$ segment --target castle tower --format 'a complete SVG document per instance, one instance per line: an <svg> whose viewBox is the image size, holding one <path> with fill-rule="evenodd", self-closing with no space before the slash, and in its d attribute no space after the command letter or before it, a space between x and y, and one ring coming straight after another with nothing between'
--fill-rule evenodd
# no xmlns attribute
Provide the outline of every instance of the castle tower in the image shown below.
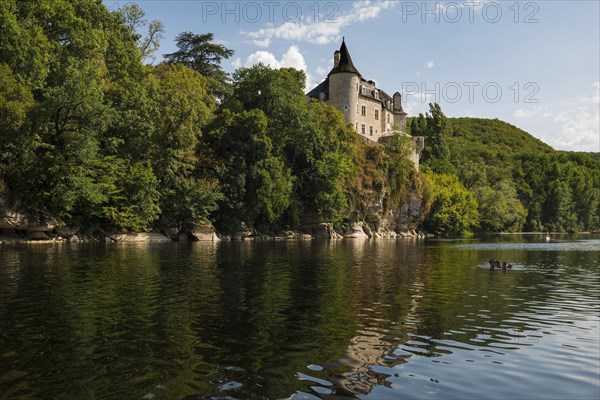
<svg viewBox="0 0 600 400"><path fill-rule="evenodd" d="M401 94L398 92L396 92L393 97L394 124L396 125L403 131L405 130L406 118L407 114L403 111L402 104Z"/></svg>
<svg viewBox="0 0 600 400"><path fill-rule="evenodd" d="M358 120L358 113L357 108L361 76L352 61L344 40L339 51L334 52L334 66L328 75L329 87L329 103L342 112L347 123L351 124L352 127L356 127Z"/></svg>
<svg viewBox="0 0 600 400"><path fill-rule="evenodd" d="M371 144L376 143L385 144L388 138L396 133L396 126L401 134L406 135L406 120L407 114L403 111L401 94L397 91L392 97L379 88L373 80L364 79L353 63L344 39L339 50L335 51L333 59L333 68L322 82L307 93L307 98L322 101L334 107L342 113L346 122L355 130L361 140ZM418 171L419 165L419 154L424 146L424 137L413 137L414 148L410 157Z"/></svg>

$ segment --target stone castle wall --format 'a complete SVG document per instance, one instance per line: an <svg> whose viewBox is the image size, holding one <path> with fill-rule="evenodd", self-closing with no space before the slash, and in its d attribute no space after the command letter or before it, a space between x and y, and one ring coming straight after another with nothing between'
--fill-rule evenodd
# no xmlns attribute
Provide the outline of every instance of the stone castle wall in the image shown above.
<svg viewBox="0 0 600 400"><path fill-rule="evenodd" d="M356 127L357 120L357 116L355 112L356 105L358 102L358 92L356 89L359 83L359 77L353 73L337 73L329 76L329 99L327 102L342 112L346 122Z"/></svg>

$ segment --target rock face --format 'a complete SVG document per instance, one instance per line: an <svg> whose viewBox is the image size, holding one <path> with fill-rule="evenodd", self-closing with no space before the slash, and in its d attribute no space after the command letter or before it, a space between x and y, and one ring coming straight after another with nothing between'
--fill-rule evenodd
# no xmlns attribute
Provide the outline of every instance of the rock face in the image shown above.
<svg viewBox="0 0 600 400"><path fill-rule="evenodd" d="M49 240L50 236L44 232L43 231L29 230L27 232L26 230L26 235L27 239L36 241L39 240Z"/></svg>
<svg viewBox="0 0 600 400"><path fill-rule="evenodd" d="M182 229L181 224L170 220L166 218L162 217L157 224L161 232L171 239L177 241L182 233ZM187 238L183 239L187 241Z"/></svg>
<svg viewBox="0 0 600 400"><path fill-rule="evenodd" d="M58 236L68 239L76 235L80 232L80 229L77 227L61 226L59 226L55 228L55 230Z"/></svg>
<svg viewBox="0 0 600 400"><path fill-rule="evenodd" d="M50 217L40 218L32 218L24 214L17 212L6 207L4 200L0 198L0 229L4 229L11 230L9 229L43 232L47 232L51 231L58 225L57 221Z"/></svg>
<svg viewBox="0 0 600 400"><path fill-rule="evenodd" d="M204 224L196 227L186 232L189 240L192 241L208 241L215 242L220 240L215 230L214 226L209 221ZM181 241L181 235L180 238Z"/></svg>
<svg viewBox="0 0 600 400"><path fill-rule="evenodd" d="M364 222L357 222L352 224L348 230L344 235L344 238L361 239L365 239L373 236L369 235L371 231L367 224L362 223ZM366 226L369 233L368 235L365 230L365 226Z"/></svg>
<svg viewBox="0 0 600 400"><path fill-rule="evenodd" d="M13 211L8 209L0 202L0 229L22 229L26 228L29 224L28 218L24 215Z"/></svg>
<svg viewBox="0 0 600 400"><path fill-rule="evenodd" d="M384 211L383 202L383 198L372 202L364 216L364 220L366 224L373 232L373 237L385 237L389 238L404 237L417 237L416 229L418 225L423 217L424 208L423 199L418 193L411 193L404 202L402 202L398 208L386 211Z"/></svg>
<svg viewBox="0 0 600 400"><path fill-rule="evenodd" d="M336 232L334 228L332 223L320 222L319 223L305 224L301 225L301 229L303 233L308 234L315 238L320 239L338 239L342 237L341 235Z"/></svg>
<svg viewBox="0 0 600 400"><path fill-rule="evenodd" d="M276 240L335 239L347 238L348 239L421 237L416 231L417 225L421 222L426 206L421 195L417 192L409 193L398 207L386 211L384 205L387 194L385 189L380 193L369 195L369 200L363 204L361 211L349 210L343 227L324 220L317 215L306 215L301 223L300 231L283 230L271 226L255 227L240 223L237 231L228 236L219 235L212 224L207 222L191 229L184 229L180 223L161 219L156 225L162 233L142 233L116 234L108 233L97 227L82 231L77 227L64 225L50 217L43 217L35 219L6 207L5 202L0 197L0 242L31 241L65 241L72 243L95 241L134 242L202 241L215 242L222 240L244 240L248 239L265 240Z"/></svg>
<svg viewBox="0 0 600 400"><path fill-rule="evenodd" d="M119 242L170 242L171 240L170 238L162 234L158 233L132 233L128 234L122 234L114 235L112 238Z"/></svg>

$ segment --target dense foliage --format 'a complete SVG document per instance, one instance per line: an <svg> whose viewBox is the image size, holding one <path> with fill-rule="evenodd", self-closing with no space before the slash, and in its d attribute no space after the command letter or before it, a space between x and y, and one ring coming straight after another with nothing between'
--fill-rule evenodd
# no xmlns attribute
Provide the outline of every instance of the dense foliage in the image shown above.
<svg viewBox="0 0 600 400"><path fill-rule="evenodd" d="M144 66L142 62L158 44L154 41L161 25L153 21L148 29L153 37L143 38L134 32L144 20L140 10L129 6L111 13L98 1L37 0L29 3L10 0L0 5L0 52L2 56L0 90L2 122L0 164L4 191L3 196L11 207L41 221L54 219L66 224L117 231L136 231L149 229L161 218L178 224L199 222L215 209L219 194L215 191L216 181L202 176L198 170L197 148L202 128L212 117L215 103L210 79L191 69L178 65Z"/></svg>
<svg viewBox="0 0 600 400"><path fill-rule="evenodd" d="M167 55L166 62L153 66L142 63L156 52L163 27L158 21L146 22L142 9L132 4L111 12L98 1L40 0L29 2L10 0L0 4L0 115L2 122L0 136L0 199L10 207L40 221L80 226L90 231L134 231L163 228L189 229L211 218L225 232L253 226L263 229L294 227L307 217L337 222L349 213L355 194L351 185L362 173L356 166L367 146L358 142L356 135L345 123L340 112L321 102L307 102L304 92L305 75L294 69L271 69L261 65L239 70L231 77L220 69L220 59L230 57L234 51L213 43L213 34L197 35L186 31L177 37L178 52ZM408 184L408 172L396 165L396 187ZM400 163L403 157L385 154L386 163ZM147 29L147 36L137 34Z"/></svg>
<svg viewBox="0 0 600 400"><path fill-rule="evenodd" d="M477 203L472 193L463 186L455 175L449 175L433 173L428 174L433 193L430 213L423 226L429 231L439 235L460 235L469 232L470 228L477 225L478 219Z"/></svg>
<svg viewBox="0 0 600 400"><path fill-rule="evenodd" d="M595 154L559 153L520 130L497 120L447 119L438 104L431 104L429 112L409 121L413 135L425 135L426 146L422 156L424 174L417 172L406 157L412 151L410 139L401 134L391 136L386 147L362 144L339 111L324 103L305 99L305 74L293 69L272 69L261 65L240 69L231 76L221 70L220 61L233 55L233 51L213 42L212 34L181 33L177 38L178 50L157 66L143 64L157 52L163 29L160 21L147 22L140 7L129 4L111 12L98 0L7 0L0 2L0 203L37 221L79 226L89 231L143 231L153 229L192 229L210 219L224 232L253 227L263 231L292 228L307 220L339 221L362 218L373 204L382 204L385 213L399 208L416 194L431 211L422 226L430 232L449 235L479 229L484 231L553 230L591 230L600 227L600 162Z"/></svg>
<svg viewBox="0 0 600 400"><path fill-rule="evenodd" d="M450 150L450 165L440 172L457 175L464 186L475 196L480 220L471 228L489 232L512 231L575 231L596 230L600 229L600 161L589 153L577 153L559 152L523 131L502 121L470 118L448 119L447 143ZM410 125L418 127L418 122Z"/></svg>
<svg viewBox="0 0 600 400"><path fill-rule="evenodd" d="M223 198L215 215L217 224L222 230L229 231L239 228L239 224L268 228L273 225L297 225L305 214L314 214L326 220L335 220L349 206L344 184L356 172L352 163L357 144L356 134L346 126L340 113L321 102L307 102L303 90L305 79L303 72L292 69L273 70L260 64L251 68L241 69L234 74L232 95L227 96L215 114L215 118L208 126L204 139L205 149L211 149L212 164L219 167L215 172L222 186Z"/></svg>

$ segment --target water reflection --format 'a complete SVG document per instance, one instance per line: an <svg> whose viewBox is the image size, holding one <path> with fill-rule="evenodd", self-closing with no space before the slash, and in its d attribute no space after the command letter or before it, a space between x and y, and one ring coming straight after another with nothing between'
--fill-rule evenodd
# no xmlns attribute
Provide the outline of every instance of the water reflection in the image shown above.
<svg viewBox="0 0 600 400"><path fill-rule="evenodd" d="M559 243L561 250L547 248L522 237L496 239L496 243L472 241L379 241L186 243L153 245L7 246L0 248L0 392L3 398L144 398L167 399L234 398L240 399L315 398L499 398L503 397L594 398L598 396L599 354L600 266L595 248L600 242L572 240ZM511 271L490 271L482 267L490 258L507 260L524 268Z"/></svg>

